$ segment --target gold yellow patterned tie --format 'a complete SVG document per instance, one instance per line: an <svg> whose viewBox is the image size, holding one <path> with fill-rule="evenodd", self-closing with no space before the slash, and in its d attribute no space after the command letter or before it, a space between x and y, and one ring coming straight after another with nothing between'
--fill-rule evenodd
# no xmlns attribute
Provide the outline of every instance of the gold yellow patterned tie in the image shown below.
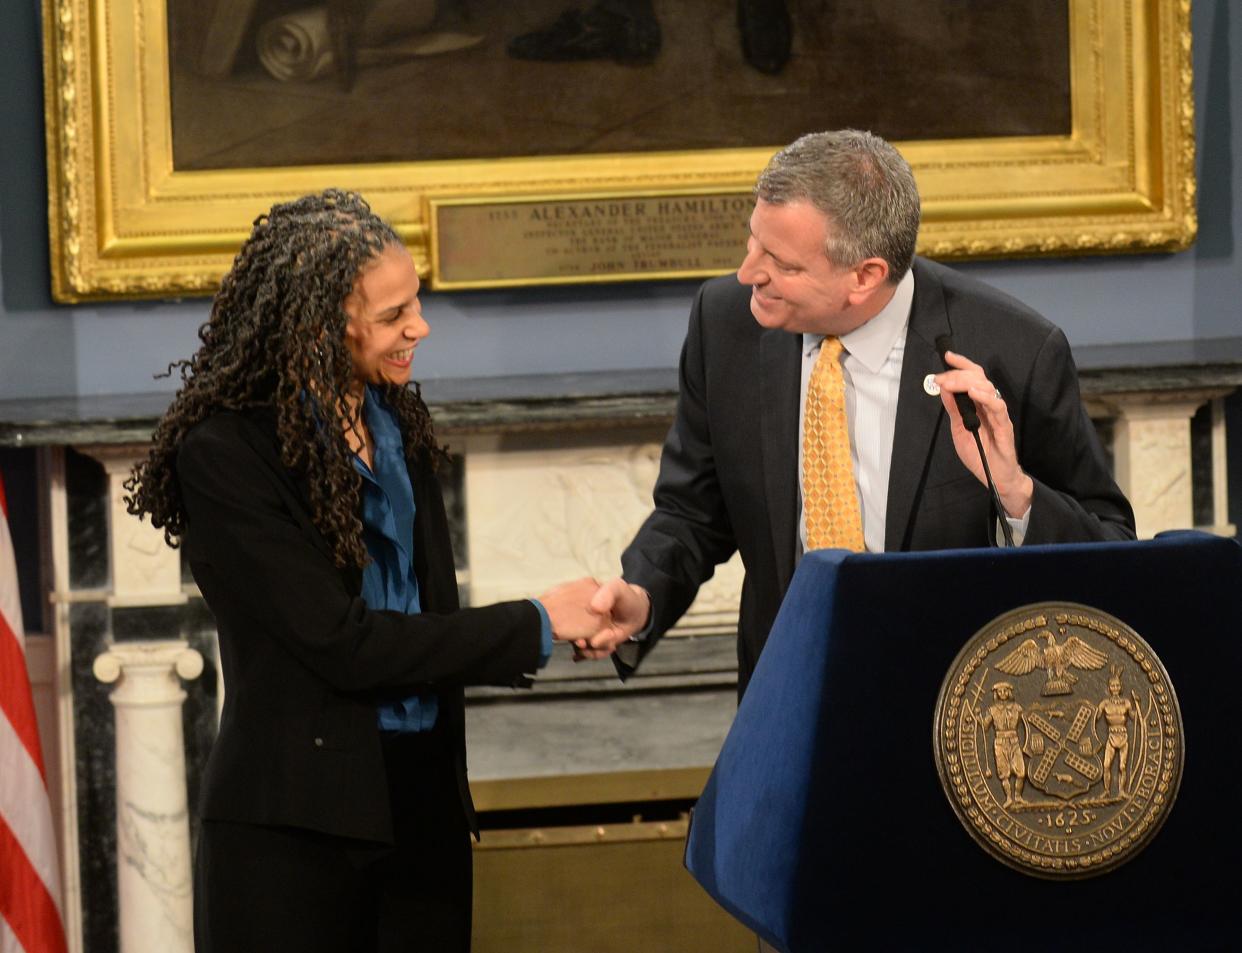
<svg viewBox="0 0 1242 953"><path fill-rule="evenodd" d="M860 505L852 465L845 402L845 384L840 358L843 347L838 337L825 337L809 380L804 417L803 456L803 506L807 537L807 549L840 548L861 552L864 548Z"/></svg>

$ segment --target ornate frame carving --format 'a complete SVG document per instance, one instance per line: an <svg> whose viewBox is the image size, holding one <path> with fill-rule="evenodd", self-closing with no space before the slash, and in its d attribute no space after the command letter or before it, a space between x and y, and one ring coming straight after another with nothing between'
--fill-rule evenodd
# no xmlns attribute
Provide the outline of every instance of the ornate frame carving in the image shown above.
<svg viewBox="0 0 1242 953"><path fill-rule="evenodd" d="M165 0L43 0L44 72L53 296L60 301L210 294L257 214L273 202L342 181L364 192L407 242L424 276L435 286L429 255L429 201L445 197L502 198L747 190L771 151L727 149L672 153L501 159L483 163L434 162L185 172L173 168ZM1070 0L1071 135L907 142L900 144L916 171L925 201L920 251L939 259L1182 250L1196 233L1190 0Z"/></svg>

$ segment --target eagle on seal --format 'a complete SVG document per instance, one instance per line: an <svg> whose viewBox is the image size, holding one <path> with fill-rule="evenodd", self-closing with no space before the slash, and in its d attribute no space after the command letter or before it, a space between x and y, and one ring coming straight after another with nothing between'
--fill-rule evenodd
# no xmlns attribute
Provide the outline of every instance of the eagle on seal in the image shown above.
<svg viewBox="0 0 1242 953"><path fill-rule="evenodd" d="M1047 642L1042 648L1034 638L1029 638L997 663L996 667L1001 671L1014 676L1024 675L1041 666L1046 670L1046 680L1041 694L1046 696L1053 695L1070 694L1072 685L1078 678L1068 669L1075 667L1085 670L1097 670L1103 667L1107 661L1107 656L1075 635L1070 636L1059 644L1054 634L1047 629L1037 634ZM1066 628L1062 625L1059 629L1061 636L1066 636Z"/></svg>

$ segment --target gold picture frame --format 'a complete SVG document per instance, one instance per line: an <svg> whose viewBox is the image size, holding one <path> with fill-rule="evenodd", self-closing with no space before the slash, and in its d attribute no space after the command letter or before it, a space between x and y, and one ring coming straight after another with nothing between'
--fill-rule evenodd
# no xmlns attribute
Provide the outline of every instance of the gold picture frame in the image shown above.
<svg viewBox="0 0 1242 953"><path fill-rule="evenodd" d="M431 204L450 200L512 202L531 196L569 200L588 195L634 195L746 191L773 149L729 149L676 152L199 171L178 171L173 164L166 0L43 0L43 22L52 290L57 301L211 294L257 213L277 201L343 181L362 191L408 244L424 277L435 287L431 253ZM1069 0L1072 129L1069 135L899 142L914 169L925 202L920 252L941 259L1179 250L1191 244L1196 232L1190 0ZM653 274L611 275L607 280L653 278Z"/></svg>

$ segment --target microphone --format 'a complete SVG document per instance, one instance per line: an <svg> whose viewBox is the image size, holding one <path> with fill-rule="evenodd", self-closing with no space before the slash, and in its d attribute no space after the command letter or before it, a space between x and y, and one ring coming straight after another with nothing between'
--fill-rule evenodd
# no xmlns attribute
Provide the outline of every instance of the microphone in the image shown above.
<svg viewBox="0 0 1242 953"><path fill-rule="evenodd" d="M954 397L964 425L965 429L973 435L980 458L995 517L1007 548L1014 546L1012 531L1005 516L1005 512L994 483L979 432L980 422L975 404L966 393L955 393ZM952 335L946 334L935 338L935 347L945 368L950 369L945 358L946 351L952 350Z"/></svg>
<svg viewBox="0 0 1242 953"><path fill-rule="evenodd" d="M969 396L964 393L954 393L954 398L962 418L965 429L972 433L976 433L980 426L980 422L975 405ZM952 335L946 334L936 337L935 342L935 347L946 370L951 369L944 357L946 352L952 350Z"/></svg>

